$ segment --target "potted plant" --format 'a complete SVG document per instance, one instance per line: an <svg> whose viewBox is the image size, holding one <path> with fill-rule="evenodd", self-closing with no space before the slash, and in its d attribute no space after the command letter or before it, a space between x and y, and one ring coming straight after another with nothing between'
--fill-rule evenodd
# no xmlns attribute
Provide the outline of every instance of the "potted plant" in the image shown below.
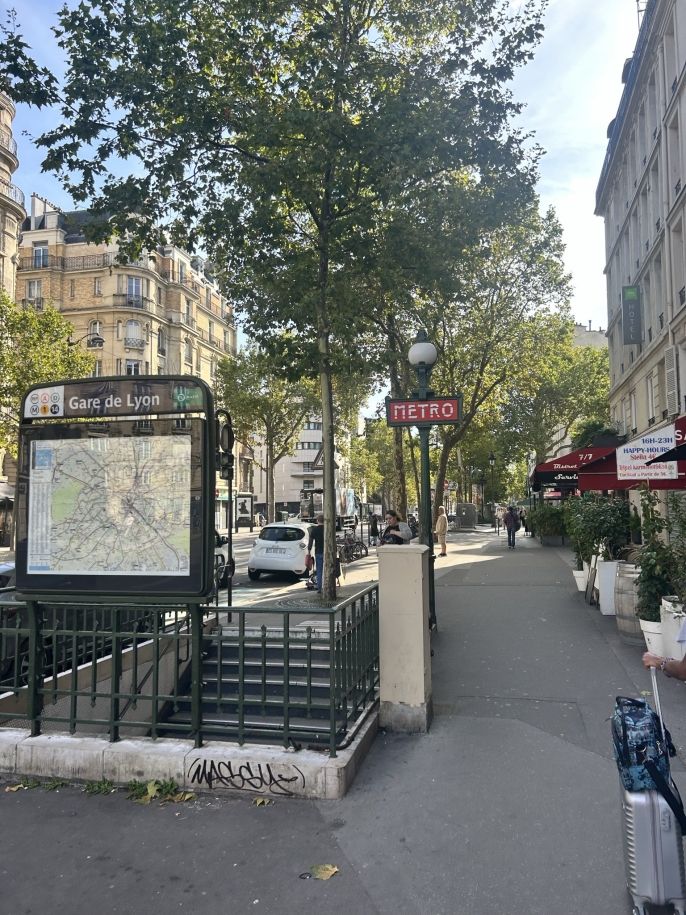
<svg viewBox="0 0 686 915"><path fill-rule="evenodd" d="M614 593L617 562L629 539L629 509L628 502L622 499L587 494L579 498L571 500L566 508L567 523L570 528L575 549L583 561L590 562L593 555L598 555L596 580L599 594L599 604L602 614L615 615Z"/></svg>
<svg viewBox="0 0 686 915"><path fill-rule="evenodd" d="M578 589L584 591L586 586L592 558L596 546L589 527L584 520L585 507L589 497L574 497L566 499L562 507L565 519L565 527L571 541L575 557L575 567L573 573Z"/></svg>
<svg viewBox="0 0 686 915"><path fill-rule="evenodd" d="M647 646L650 651L663 656L664 652L662 637L661 602L663 597L672 593L674 589L675 569L674 552L661 536L668 524L658 511L658 499L655 493L646 488L641 491L641 503L643 519L642 528L642 545L638 558L640 569L637 579L637 613Z"/></svg>
<svg viewBox="0 0 686 915"><path fill-rule="evenodd" d="M671 493L668 499L668 519L669 545L673 560L671 575L672 588L674 593L665 595L661 598L660 614L663 638L663 649L666 656L680 659L684 657L685 645L678 640L686 617L685 607L686 601L686 508L676 493Z"/></svg>

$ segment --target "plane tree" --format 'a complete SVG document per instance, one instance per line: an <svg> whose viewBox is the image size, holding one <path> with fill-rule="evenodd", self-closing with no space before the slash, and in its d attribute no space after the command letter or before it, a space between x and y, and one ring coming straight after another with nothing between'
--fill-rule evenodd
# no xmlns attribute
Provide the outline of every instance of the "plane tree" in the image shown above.
<svg viewBox="0 0 686 915"><path fill-rule="evenodd" d="M117 234L122 257L136 257L143 248L170 241L188 249L203 246L243 316L250 336L268 349L277 335L284 364L299 378L307 365L318 375L323 425L325 513L324 595L335 596L334 418L332 379L370 329L370 309L353 294L349 277L378 268L379 239L394 238L396 250L404 255L403 235L423 227L426 239L443 231L429 220L448 187L459 211L461 197L480 200L479 212L491 218L531 192L536 156L510 123L518 110L506 85L531 54L541 34L542 0L528 0L514 8L508 0L442 0L420 7L398 0L307 0L301 3L245 0L90 0L60 12L56 35L66 58L66 77L61 85L32 59L15 30L0 50L0 82L18 100L59 103L62 122L36 141L45 151L44 168L58 175L77 202L86 202L101 224L90 231L94 241ZM453 260L462 248L457 231ZM404 288L415 286L410 269ZM410 209L415 217L410 228L405 215Z"/></svg>
<svg viewBox="0 0 686 915"><path fill-rule="evenodd" d="M0 287L0 398L0 449L16 456L21 400L27 389L33 384L85 377L92 373L94 357L79 346L72 346L69 342L73 327L58 311L49 306L40 312L18 305Z"/></svg>

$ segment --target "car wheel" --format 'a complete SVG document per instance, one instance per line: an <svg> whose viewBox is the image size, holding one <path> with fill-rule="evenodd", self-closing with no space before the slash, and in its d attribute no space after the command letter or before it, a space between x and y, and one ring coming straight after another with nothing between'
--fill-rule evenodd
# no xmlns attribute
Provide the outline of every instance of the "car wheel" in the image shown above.
<svg viewBox="0 0 686 915"><path fill-rule="evenodd" d="M249 568L248 572L248 576L251 581L256 581L260 579L261 573L259 570L250 570Z"/></svg>

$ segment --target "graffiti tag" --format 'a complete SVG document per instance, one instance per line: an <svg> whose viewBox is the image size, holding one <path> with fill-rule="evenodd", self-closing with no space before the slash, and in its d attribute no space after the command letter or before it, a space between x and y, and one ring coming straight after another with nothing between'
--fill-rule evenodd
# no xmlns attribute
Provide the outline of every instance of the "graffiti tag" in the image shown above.
<svg viewBox="0 0 686 915"><path fill-rule="evenodd" d="M305 786L305 776L297 766L290 767L296 772L292 776L273 772L271 764L253 763L245 763L237 764L230 761L219 761L197 758L190 764L189 775L191 784L206 784L209 788L218 787L231 788L239 790L261 791L283 796L293 796L297 785L302 790Z"/></svg>

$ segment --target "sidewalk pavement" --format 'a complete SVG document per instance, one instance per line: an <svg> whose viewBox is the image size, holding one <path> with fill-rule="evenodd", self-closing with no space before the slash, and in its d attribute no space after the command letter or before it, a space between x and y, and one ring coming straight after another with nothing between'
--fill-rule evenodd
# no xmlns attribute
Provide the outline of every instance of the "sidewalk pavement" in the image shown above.
<svg viewBox="0 0 686 915"><path fill-rule="evenodd" d="M229 913L389 915L626 915L632 910L624 884L617 771L611 757L608 720L616 694L640 695L651 687L639 650L620 641L614 619L587 605L573 582L570 550L543 547L519 534L515 551L508 551L505 538L485 528L449 536L449 558L437 560L436 598L439 630L433 637L434 722L427 736L379 735L347 796L339 801L278 801L267 807L254 807L248 795L204 796L182 805L136 805L122 793L90 798L77 788L0 793L4 841L1 862L3 915L21 915L68 902L72 915L185 911L206 915ZM663 712L683 759L686 740L683 684L660 678ZM299 878L314 864L335 864L340 872L329 881ZM372 575L372 557L350 575ZM676 782L683 788L686 776L680 762L675 768Z"/></svg>

